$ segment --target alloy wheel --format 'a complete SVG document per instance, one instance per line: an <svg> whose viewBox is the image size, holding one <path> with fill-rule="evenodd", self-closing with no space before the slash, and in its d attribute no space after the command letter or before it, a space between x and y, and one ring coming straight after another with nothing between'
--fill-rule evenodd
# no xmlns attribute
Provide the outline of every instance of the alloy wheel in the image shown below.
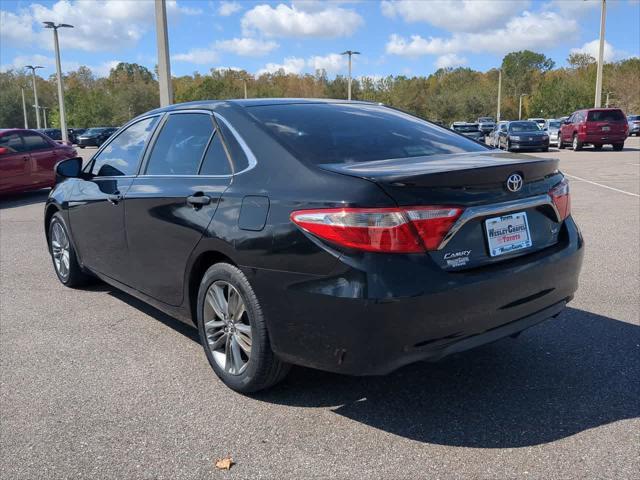
<svg viewBox="0 0 640 480"><path fill-rule="evenodd" d="M51 243L52 253L55 267L58 274L64 279L68 278L70 265L70 246L68 237L63 227L59 222L53 223Z"/></svg>
<svg viewBox="0 0 640 480"><path fill-rule="evenodd" d="M213 358L220 368L233 375L240 375L246 370L251 356L252 340L252 334L244 299L238 290L228 282L220 280L210 285L205 298L204 309L204 328L207 342Z"/></svg>

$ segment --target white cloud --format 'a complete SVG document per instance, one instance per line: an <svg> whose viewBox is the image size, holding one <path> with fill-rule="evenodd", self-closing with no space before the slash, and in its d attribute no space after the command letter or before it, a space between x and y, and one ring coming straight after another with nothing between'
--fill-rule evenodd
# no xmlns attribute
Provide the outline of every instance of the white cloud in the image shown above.
<svg viewBox="0 0 640 480"><path fill-rule="evenodd" d="M440 69L441 68L449 68L458 67L467 64L467 59L458 55L454 53L450 53L438 57L435 62L436 68Z"/></svg>
<svg viewBox="0 0 640 480"><path fill-rule="evenodd" d="M180 62L184 62L196 64L210 64L218 61L219 57L218 53L214 50L210 48L196 48L184 53L180 53L172 55L171 58L174 61Z"/></svg>
<svg viewBox="0 0 640 480"><path fill-rule="evenodd" d="M241 23L244 33L249 34L256 31L268 36L277 37L322 37L327 38L348 36L352 34L364 23L362 17L353 10L339 7L332 3L304 2L291 5L279 4L275 7L265 4L256 6L244 14Z"/></svg>
<svg viewBox="0 0 640 480"><path fill-rule="evenodd" d="M47 21L71 24L76 27L59 32L61 47L65 50L72 49L90 51L113 50L128 48L136 44L147 31L154 27L154 0L107 0L100 2L89 0L60 0L50 5L35 3L17 13L0 11L0 40L9 44L23 46L27 44L34 45L53 50L52 32L42 28L42 22ZM184 7L175 0L168 0L167 5L168 14L173 17L181 15L197 15L203 11L196 8Z"/></svg>
<svg viewBox="0 0 640 480"><path fill-rule="evenodd" d="M307 65L314 70L325 70L329 74L333 74L345 69L347 66L347 60L346 56L336 53L332 53L324 56L313 56L307 60Z"/></svg>
<svg viewBox="0 0 640 480"><path fill-rule="evenodd" d="M107 61L97 65L87 67L98 77L108 77L111 70L115 68L122 61L118 60Z"/></svg>
<svg viewBox="0 0 640 480"><path fill-rule="evenodd" d="M242 6L236 1L221 1L219 7L217 11L220 16L229 16L234 14L241 10L242 10Z"/></svg>
<svg viewBox="0 0 640 480"><path fill-rule="evenodd" d="M551 11L559 11L566 15L577 16L581 16L593 9L600 7L602 1L598 0L583 0L579 1L573 0L554 0L544 6L545 9Z"/></svg>
<svg viewBox="0 0 640 480"><path fill-rule="evenodd" d="M263 41L250 38L234 38L234 39L219 41L214 44L216 48L222 51L231 52L243 56L254 56L259 57L267 54L279 47L279 44L273 41Z"/></svg>
<svg viewBox="0 0 640 480"><path fill-rule="evenodd" d="M259 70L256 74L257 76L268 73L274 73L282 70L286 73L297 74L301 73L304 68L306 64L305 60L303 58L293 57L287 57L282 64L272 63L267 63L265 67Z"/></svg>
<svg viewBox="0 0 640 480"><path fill-rule="evenodd" d="M427 55L442 55L454 53L467 52L481 53L488 52L499 54L522 49L539 49L555 46L574 37L578 30L578 23L573 19L563 17L554 12L531 13L526 11L520 15L509 20L505 27L480 33L455 33L449 38L435 37L424 38L418 35L412 35L409 40L396 34L391 35L386 47L386 53L391 54L412 57Z"/></svg>
<svg viewBox="0 0 640 480"><path fill-rule="evenodd" d="M526 0L514 0L499 2L492 0L432 0L427 2L420 0L386 0L381 3L381 8L383 15L392 18L399 16L406 22L412 23L417 22L425 22L442 29L458 32L477 32L503 25L506 20L525 9L530 2Z"/></svg>
<svg viewBox="0 0 640 480"><path fill-rule="evenodd" d="M605 40L604 49L604 62L614 62L630 55L625 52L615 49L610 43ZM569 51L572 53L586 53L590 55L595 59L598 59L599 49L599 40L595 39L582 45L580 48L573 48Z"/></svg>

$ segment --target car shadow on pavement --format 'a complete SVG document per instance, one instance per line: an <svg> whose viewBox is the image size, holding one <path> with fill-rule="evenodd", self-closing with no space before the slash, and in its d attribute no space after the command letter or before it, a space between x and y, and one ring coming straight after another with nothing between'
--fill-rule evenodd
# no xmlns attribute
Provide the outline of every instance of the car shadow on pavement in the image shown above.
<svg viewBox="0 0 640 480"><path fill-rule="evenodd" d="M349 377L296 367L284 382L271 390L254 395L255 399L281 405L308 407L334 407L333 412L360 423L416 441L452 446L480 448L514 448L541 444L564 438L586 430L616 421L640 416L640 385L638 378L640 367L640 327L570 307L559 317L532 328L516 339L507 338L490 345L446 358L436 363L420 363L408 366L384 377Z"/></svg>
<svg viewBox="0 0 640 480"><path fill-rule="evenodd" d="M48 188L25 193L0 196L0 210L5 209L26 206L39 203L43 203L47 200L50 190Z"/></svg>

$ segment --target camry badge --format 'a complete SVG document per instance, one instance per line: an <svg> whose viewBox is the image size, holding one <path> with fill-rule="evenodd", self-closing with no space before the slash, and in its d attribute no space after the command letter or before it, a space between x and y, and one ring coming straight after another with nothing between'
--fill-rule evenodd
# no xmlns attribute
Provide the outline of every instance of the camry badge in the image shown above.
<svg viewBox="0 0 640 480"><path fill-rule="evenodd" d="M513 193L520 191L523 185L523 179L521 175L517 173L513 173L508 177L507 182L507 189L511 192L515 192Z"/></svg>

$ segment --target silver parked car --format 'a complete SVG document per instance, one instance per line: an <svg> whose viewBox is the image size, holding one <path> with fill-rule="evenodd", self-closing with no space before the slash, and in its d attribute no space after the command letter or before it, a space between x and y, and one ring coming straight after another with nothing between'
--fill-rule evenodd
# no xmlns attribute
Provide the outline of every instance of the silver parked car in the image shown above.
<svg viewBox="0 0 640 480"><path fill-rule="evenodd" d="M549 144L551 145L558 146L559 131L561 125L561 121L557 119L546 119L544 125L543 130L547 131L549 138Z"/></svg>

